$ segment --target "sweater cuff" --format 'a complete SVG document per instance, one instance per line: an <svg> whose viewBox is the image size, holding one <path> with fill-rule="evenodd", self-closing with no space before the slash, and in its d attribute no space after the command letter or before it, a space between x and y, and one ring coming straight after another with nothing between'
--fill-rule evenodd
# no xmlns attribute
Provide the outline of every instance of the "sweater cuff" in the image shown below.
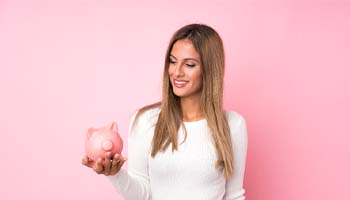
<svg viewBox="0 0 350 200"><path fill-rule="evenodd" d="M111 182L112 184L119 192L124 191L126 190L129 184L129 176L127 170L121 168L119 172L112 176L106 176Z"/></svg>

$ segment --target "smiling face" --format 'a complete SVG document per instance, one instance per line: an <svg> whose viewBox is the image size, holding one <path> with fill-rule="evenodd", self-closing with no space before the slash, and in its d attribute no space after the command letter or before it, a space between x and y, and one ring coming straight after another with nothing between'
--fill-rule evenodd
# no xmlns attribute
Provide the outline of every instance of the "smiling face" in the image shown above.
<svg viewBox="0 0 350 200"><path fill-rule="evenodd" d="M175 42L172 48L169 59L169 66L168 70L170 81L173 87L173 93L177 96L181 97L181 98L185 97L194 96L200 96L202 85L201 69L200 56L194 47L191 41L187 39L182 39Z"/></svg>

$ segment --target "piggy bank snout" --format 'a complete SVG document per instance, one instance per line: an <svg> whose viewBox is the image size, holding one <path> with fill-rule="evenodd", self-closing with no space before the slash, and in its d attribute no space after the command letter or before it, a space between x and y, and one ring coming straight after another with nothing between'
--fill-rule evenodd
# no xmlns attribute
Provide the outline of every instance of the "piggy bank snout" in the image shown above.
<svg viewBox="0 0 350 200"><path fill-rule="evenodd" d="M102 142L102 146L101 146L103 150L108 151L110 151L113 147L113 142L110 140L106 140Z"/></svg>

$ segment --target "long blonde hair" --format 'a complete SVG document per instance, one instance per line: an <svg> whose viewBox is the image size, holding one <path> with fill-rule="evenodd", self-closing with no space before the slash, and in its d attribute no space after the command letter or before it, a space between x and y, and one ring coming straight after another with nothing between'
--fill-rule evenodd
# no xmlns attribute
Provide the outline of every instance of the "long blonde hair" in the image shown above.
<svg viewBox="0 0 350 200"><path fill-rule="evenodd" d="M216 31L212 28L204 24L190 24L181 28L175 32L170 41L166 52L163 77L162 97L162 101L140 108L135 118L134 123L143 112L156 107L160 107L160 111L157 123L156 122L152 143L151 157L153 157L160 151L165 151L171 143L172 145L172 151L177 150L178 132L181 124L185 131L185 141L187 136L187 132L182 119L182 111L179 97L174 95L168 73L169 59L172 48L175 42L182 39L187 39L193 42L194 47L200 56L203 85L200 100L200 107L207 121L212 134L211 137L216 150L217 160L215 164L216 168L224 168L224 174L226 179L233 175L233 157L231 136L227 118L223 109L222 100L223 102L223 83L225 64L224 50L222 40Z"/></svg>

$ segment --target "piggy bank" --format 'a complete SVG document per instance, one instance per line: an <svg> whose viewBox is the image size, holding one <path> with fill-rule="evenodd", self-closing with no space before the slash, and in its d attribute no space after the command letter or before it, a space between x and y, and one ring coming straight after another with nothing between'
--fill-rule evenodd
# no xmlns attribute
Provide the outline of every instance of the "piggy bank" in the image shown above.
<svg viewBox="0 0 350 200"><path fill-rule="evenodd" d="M98 158L104 158L106 154L106 152L111 152L113 156L116 153L120 154L122 150L123 146L123 142L118 132L118 128L116 122L112 122L111 125L104 127L96 129L94 128L89 128L87 134L85 145L85 148L86 154L90 159L95 160Z"/></svg>

